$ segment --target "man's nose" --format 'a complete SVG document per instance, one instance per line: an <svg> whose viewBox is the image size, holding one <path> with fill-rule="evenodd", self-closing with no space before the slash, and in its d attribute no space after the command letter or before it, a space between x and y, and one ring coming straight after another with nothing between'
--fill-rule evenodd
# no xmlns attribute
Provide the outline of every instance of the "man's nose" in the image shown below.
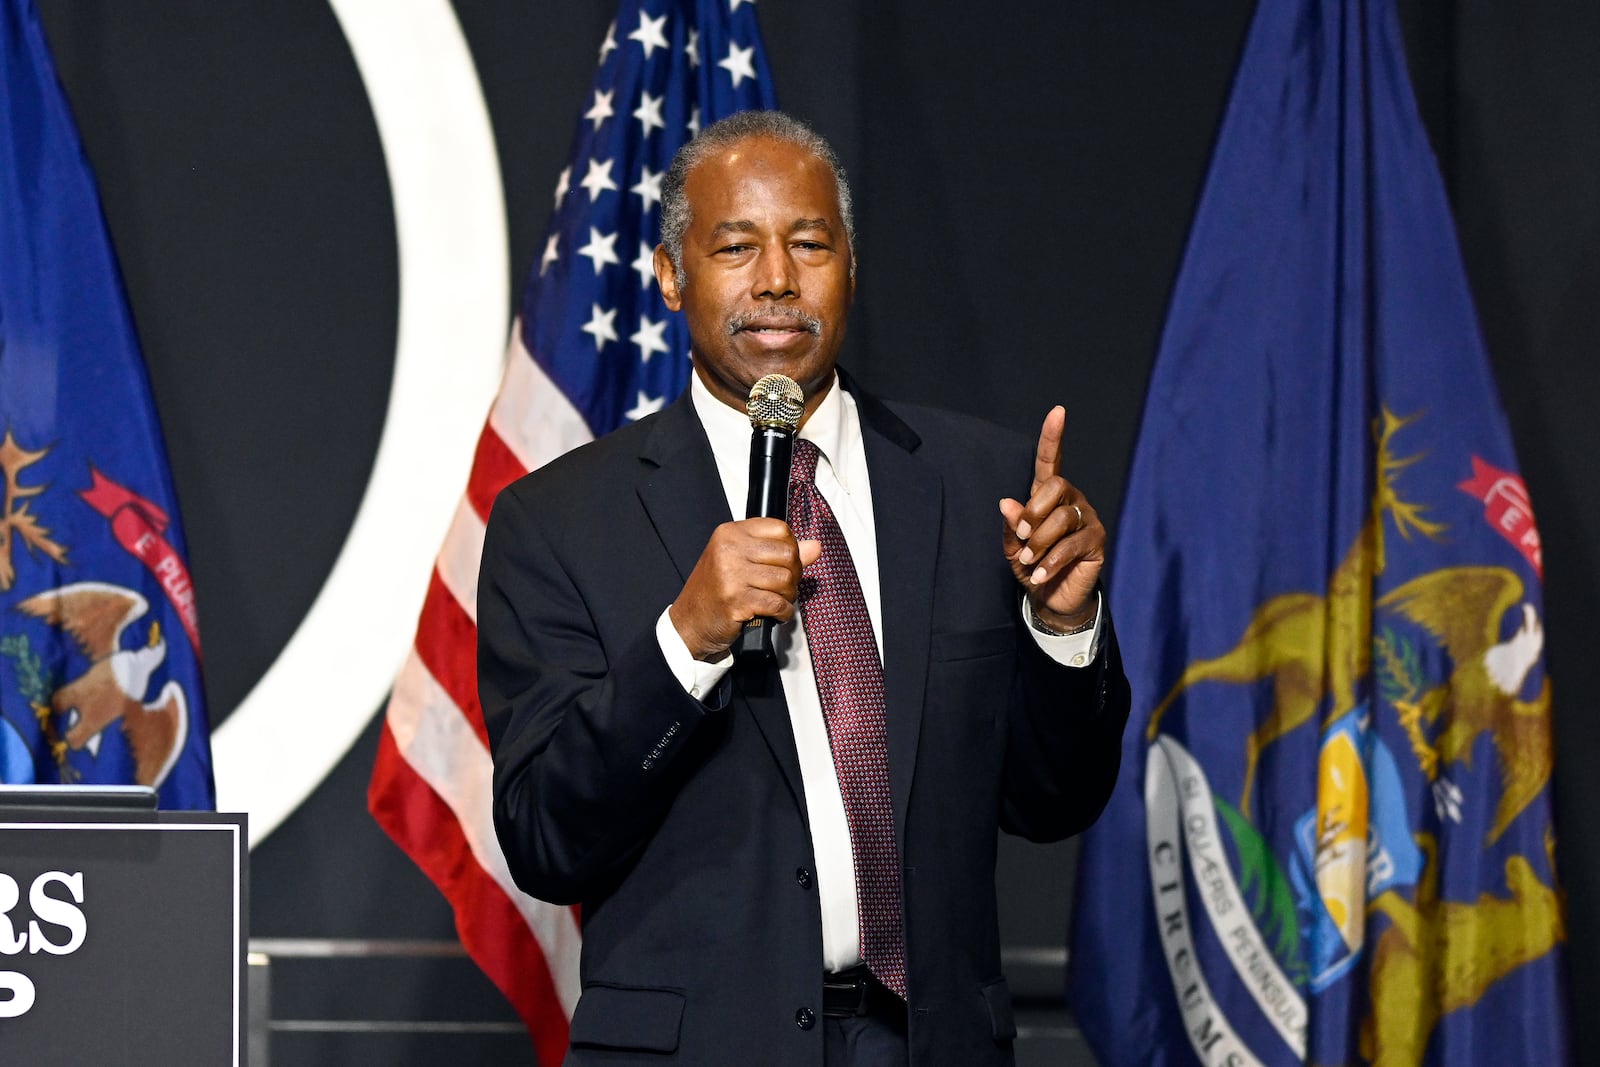
<svg viewBox="0 0 1600 1067"><path fill-rule="evenodd" d="M780 244L763 247L757 261L752 294L757 298L772 299L786 299L798 296L798 283L793 261L787 248Z"/></svg>

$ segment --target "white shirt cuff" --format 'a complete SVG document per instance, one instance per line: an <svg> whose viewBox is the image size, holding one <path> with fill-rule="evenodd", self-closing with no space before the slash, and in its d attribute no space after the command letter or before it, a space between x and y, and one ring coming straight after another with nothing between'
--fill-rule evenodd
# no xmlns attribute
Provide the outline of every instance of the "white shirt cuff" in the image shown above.
<svg viewBox="0 0 1600 1067"><path fill-rule="evenodd" d="M664 609L656 623L656 638L670 671L686 692L695 699L705 701L734 663L731 650L715 661L707 662L695 660L669 617L669 609Z"/></svg>
<svg viewBox="0 0 1600 1067"><path fill-rule="evenodd" d="M1102 630L1103 608L1101 593L1097 590L1095 619L1092 628L1079 633L1058 636L1042 632L1033 625L1033 615L1030 601L1026 596L1022 597L1022 612L1028 631L1041 650L1062 665L1081 668L1090 665L1098 654Z"/></svg>

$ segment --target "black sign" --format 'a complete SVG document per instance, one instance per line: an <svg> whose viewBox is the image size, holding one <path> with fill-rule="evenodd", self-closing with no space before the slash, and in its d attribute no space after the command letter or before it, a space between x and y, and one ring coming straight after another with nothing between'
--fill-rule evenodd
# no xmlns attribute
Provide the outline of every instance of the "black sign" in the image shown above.
<svg viewBox="0 0 1600 1067"><path fill-rule="evenodd" d="M92 1064L114 1067L242 1064L246 925L245 874L247 843L242 814L0 810L0 1064L39 1067Z"/></svg>

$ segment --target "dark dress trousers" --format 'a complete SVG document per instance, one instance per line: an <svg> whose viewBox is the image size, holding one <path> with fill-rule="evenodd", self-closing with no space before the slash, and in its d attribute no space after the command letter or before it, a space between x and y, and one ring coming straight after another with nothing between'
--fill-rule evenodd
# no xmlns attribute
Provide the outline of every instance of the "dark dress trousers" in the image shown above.
<svg viewBox="0 0 1600 1067"><path fill-rule="evenodd" d="M671 675L653 633L660 612L679 592L716 525L731 519L708 442L687 394L667 409L578 450L512 484L498 498L488 525L478 599L480 695L494 758L494 822L517 884L544 901L582 904L582 995L572 1020L569 1064L821 1065L822 936L812 848L795 740L776 668L737 664L712 692L693 698ZM1082 830L1100 813L1115 780L1130 694L1107 618L1098 660L1081 670L1059 666L1037 649L1020 616L1018 586L1000 552L1000 497L1025 499L1032 470L1030 443L973 418L877 401L843 379L857 400L873 496L880 576L891 789L904 872L911 1056L914 1067L1011 1064L1015 1026L999 956L994 877L997 829L1046 842Z"/></svg>

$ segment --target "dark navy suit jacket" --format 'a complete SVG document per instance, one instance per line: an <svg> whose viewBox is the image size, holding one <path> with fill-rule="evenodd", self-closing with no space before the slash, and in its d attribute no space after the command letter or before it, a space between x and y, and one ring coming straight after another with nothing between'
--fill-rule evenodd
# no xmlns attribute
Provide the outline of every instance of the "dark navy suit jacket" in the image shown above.
<svg viewBox="0 0 1600 1067"><path fill-rule="evenodd" d="M822 936L804 794L789 715L775 668L737 665L703 702L688 695L669 672L653 632L661 610L676 597L716 525L731 518L707 439L687 395L665 410L567 455L511 485L498 497L488 526L478 595L480 695L494 758L494 818L499 838L517 883L539 899L583 906L582 995L571 1024L570 1064L821 1065ZM912 1064L960 1067L1010 1063L1015 1028L999 958L994 877L997 829L1051 841L1085 828L1105 805L1115 778L1130 696L1108 618L1095 664L1065 669L1040 652L1021 621L1018 586L1000 552L1000 497L1025 498L1032 471L1029 442L970 417L877 401L844 380L857 400L876 514L892 798L903 860Z"/></svg>

